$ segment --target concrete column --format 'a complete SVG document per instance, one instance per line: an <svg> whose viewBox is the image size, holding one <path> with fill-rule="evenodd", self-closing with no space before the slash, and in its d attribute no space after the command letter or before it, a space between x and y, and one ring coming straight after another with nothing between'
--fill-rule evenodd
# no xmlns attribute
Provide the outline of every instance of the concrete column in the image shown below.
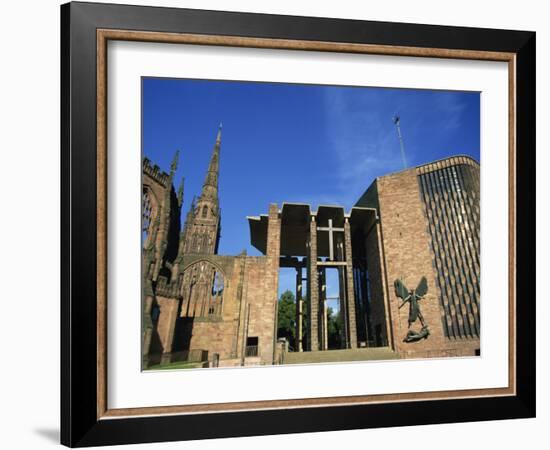
<svg viewBox="0 0 550 450"><path fill-rule="evenodd" d="M280 249L280 223L279 212L277 204L270 204L269 208L268 219L267 244L266 255L271 258L275 259L276 266L279 267Z"/></svg>
<svg viewBox="0 0 550 450"><path fill-rule="evenodd" d="M318 279L317 256L317 226L315 216L312 215L310 225L310 246L309 259L308 288L310 303L310 309L309 320L310 324L309 328L310 332L310 345L311 351L319 351L319 337L318 333L319 313L319 288Z"/></svg>
<svg viewBox="0 0 550 450"><path fill-rule="evenodd" d="M353 269L353 265L351 239L351 233L349 220L346 216L344 227L344 239L346 263L346 288L348 326L349 340L349 348L357 348L357 335L356 326L355 303L354 290Z"/></svg>
<svg viewBox="0 0 550 450"><path fill-rule="evenodd" d="M337 270L338 270L339 293L340 303L340 315L342 319L342 324L343 328L341 332L341 336L343 340L342 344L342 348L349 348L349 331L348 314L347 295L347 291L346 287L347 285L345 276L346 270L344 267L340 266ZM344 260L343 253L342 251L342 260Z"/></svg>
<svg viewBox="0 0 550 450"><path fill-rule="evenodd" d="M267 271L265 279L265 285L266 291L272 299L272 307L274 322L271 332L271 340L266 336L259 336L261 342L262 339L270 341L269 345L264 346L260 341L260 349L264 351L264 354L271 354L272 362L275 362L275 357L277 333L277 317L278 295L278 281L279 273L281 221L279 217L279 210L277 204L270 204L269 208L268 219L267 244L266 254L267 258Z"/></svg>
<svg viewBox="0 0 550 450"><path fill-rule="evenodd" d="M326 298L324 299L323 300L323 326L324 330L323 337L324 338L323 343L323 350L328 350L328 317L327 302Z"/></svg>
<svg viewBox="0 0 550 450"><path fill-rule="evenodd" d="M302 267L297 265L296 270L296 321L295 319L296 326L296 330L295 347L294 351L299 352L303 352L302 339L302 323L303 315L302 309L303 305L302 300Z"/></svg>
<svg viewBox="0 0 550 450"><path fill-rule="evenodd" d="M321 286L321 295L320 300L321 314L321 318L320 322L321 326L321 350L328 350L328 327L327 306L327 302L326 298L327 294L326 289L326 268L321 268L319 275L319 282Z"/></svg>

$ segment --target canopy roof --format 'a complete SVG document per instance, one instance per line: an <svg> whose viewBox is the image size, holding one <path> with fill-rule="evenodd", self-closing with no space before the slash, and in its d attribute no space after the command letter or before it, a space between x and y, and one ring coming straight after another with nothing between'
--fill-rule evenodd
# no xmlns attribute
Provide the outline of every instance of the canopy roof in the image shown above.
<svg viewBox="0 0 550 450"><path fill-rule="evenodd" d="M345 218L349 218L352 236L362 232L367 232L377 219L376 208L354 207L346 215L343 207L334 205L319 205L317 211L313 212L310 205L305 203L284 203L279 213L281 221L281 245L280 252L281 256L289 255L296 256L307 256L306 244L309 239L310 225L311 220L314 216L317 226L325 228L329 226L329 219L332 219L332 227L336 228L335 233L339 233L339 229L343 229ZM268 219L267 215L247 217L249 223L251 238L251 244L261 252L266 255L267 241ZM328 232L317 230L318 240L318 256L322 257L329 256Z"/></svg>

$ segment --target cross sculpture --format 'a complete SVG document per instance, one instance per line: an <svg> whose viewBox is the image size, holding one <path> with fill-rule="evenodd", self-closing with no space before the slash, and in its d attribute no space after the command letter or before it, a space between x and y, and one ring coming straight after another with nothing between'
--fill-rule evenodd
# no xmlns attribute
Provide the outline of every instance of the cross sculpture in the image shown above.
<svg viewBox="0 0 550 450"><path fill-rule="evenodd" d="M334 232L344 232L344 228L333 227L333 223L332 219L328 219L328 227L317 227L318 232L319 231L327 231L329 235L329 257L330 261L334 261Z"/></svg>

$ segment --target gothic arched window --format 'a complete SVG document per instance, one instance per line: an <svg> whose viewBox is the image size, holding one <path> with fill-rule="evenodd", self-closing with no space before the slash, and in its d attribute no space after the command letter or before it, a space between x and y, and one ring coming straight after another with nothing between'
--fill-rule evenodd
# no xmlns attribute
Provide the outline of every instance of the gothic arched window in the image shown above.
<svg viewBox="0 0 550 450"><path fill-rule="evenodd" d="M223 294L224 286L224 281L223 276L220 271L215 271L213 276L212 293L213 296L219 296Z"/></svg>
<svg viewBox="0 0 550 450"><path fill-rule="evenodd" d="M144 188L142 199L142 231L147 232L150 226L152 217L152 208L151 201L148 190Z"/></svg>
<svg viewBox="0 0 550 450"><path fill-rule="evenodd" d="M155 212L155 207L154 197L151 196L150 190L144 187L142 193L142 244L144 247L150 242L148 242L152 233L152 225L154 220Z"/></svg>
<svg viewBox="0 0 550 450"><path fill-rule="evenodd" d="M205 260L194 263L185 270L181 289L183 300L181 316L212 318L220 317L222 314L222 307L225 284L224 277L221 271L211 263Z"/></svg>
<svg viewBox="0 0 550 450"><path fill-rule="evenodd" d="M206 218L208 213L208 209L207 205L204 205L202 209L202 218Z"/></svg>

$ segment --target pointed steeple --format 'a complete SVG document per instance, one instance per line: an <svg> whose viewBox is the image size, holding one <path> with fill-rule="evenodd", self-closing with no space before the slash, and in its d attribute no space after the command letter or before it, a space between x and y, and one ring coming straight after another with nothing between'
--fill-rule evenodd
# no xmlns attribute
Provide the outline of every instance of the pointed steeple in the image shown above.
<svg viewBox="0 0 550 450"><path fill-rule="evenodd" d="M221 142L221 138L222 124L220 123L213 152L202 190L200 198L201 200L210 199L217 201L218 195L219 162Z"/></svg>
<svg viewBox="0 0 550 450"><path fill-rule="evenodd" d="M221 142L221 124L220 124L213 151L200 196L196 200L193 198L185 223L180 249L181 255L192 254L216 254L220 235L220 225L221 221L218 194L219 163Z"/></svg>

